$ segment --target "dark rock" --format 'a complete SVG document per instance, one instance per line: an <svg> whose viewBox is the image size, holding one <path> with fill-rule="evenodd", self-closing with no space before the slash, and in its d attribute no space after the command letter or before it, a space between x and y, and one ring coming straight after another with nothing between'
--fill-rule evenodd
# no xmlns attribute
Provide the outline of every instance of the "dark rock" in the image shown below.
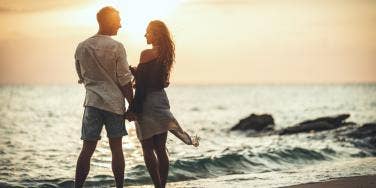
<svg viewBox="0 0 376 188"><path fill-rule="evenodd" d="M346 136L348 139L355 147L360 148L373 156L376 156L376 122L374 123L367 123L360 127L357 127L349 131L348 131L341 135L342 136Z"/></svg>
<svg viewBox="0 0 376 188"><path fill-rule="evenodd" d="M256 115L257 114L252 114L246 118L240 120L238 124L231 128L231 131L236 130L247 130L262 131L266 131L273 130L274 128L274 120L272 116L268 114Z"/></svg>
<svg viewBox="0 0 376 188"><path fill-rule="evenodd" d="M339 114L341 115L334 116L322 117L312 120L310 120L304 121L298 124L299 125L311 123L320 122L326 122L330 124L337 125L335 126L340 126L343 122L345 120L350 117L350 114Z"/></svg>
<svg viewBox="0 0 376 188"><path fill-rule="evenodd" d="M318 122L307 123L299 125L298 125L284 129L281 131L280 135L289 134L291 134L303 132L320 131L332 129L336 128L335 127L334 125L324 121L322 121Z"/></svg>
<svg viewBox="0 0 376 188"><path fill-rule="evenodd" d="M376 123L367 123L365 124L354 131L346 135L349 136L349 137L359 139L363 139L367 137L372 137L376 138Z"/></svg>
<svg viewBox="0 0 376 188"><path fill-rule="evenodd" d="M312 120L308 120L297 124L297 125L284 129L279 132L280 135L291 134L299 133L303 132L320 131L335 129L346 125L353 125L354 123L349 122L345 122L343 121L350 117L350 115L348 114L341 114L336 116L322 117Z"/></svg>

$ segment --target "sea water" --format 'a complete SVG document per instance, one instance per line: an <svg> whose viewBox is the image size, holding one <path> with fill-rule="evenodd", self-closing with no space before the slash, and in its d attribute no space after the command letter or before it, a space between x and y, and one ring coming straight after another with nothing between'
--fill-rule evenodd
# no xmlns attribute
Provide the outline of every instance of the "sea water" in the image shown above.
<svg viewBox="0 0 376 188"><path fill-rule="evenodd" d="M269 187L293 184L292 178L302 177L300 182L316 180L323 176L328 178L357 175L376 174L375 151L372 147L359 147L356 141L337 138L335 131L329 131L281 136L276 135L264 136L253 136L245 132L232 132L228 130L242 119L253 113L260 114L267 113L273 116L276 130L291 126L302 121L319 117L347 113L352 116L347 120L360 125L370 122L376 122L376 84L350 84L346 85L264 85L172 86L166 89L170 102L171 110L184 129L191 134L198 134L201 138L200 148L185 145L169 133L167 145L170 158L169 182L182 182L183 187L191 182L211 182L230 187L234 185L248 187L247 183L254 181L258 187ZM69 187L73 185L76 161L82 146L80 138L85 90L82 86L70 85L38 86L2 85L0 91L0 187L12 186L39 187ZM136 136L134 124L125 122L129 135L122 140L126 167L125 185L143 185L152 183L143 161L142 151ZM86 183L87 187L106 187L115 186L111 169L111 154L104 128L102 135L92 159L90 172ZM354 168L345 168L350 160ZM331 172L332 169L341 169L341 172Z"/></svg>

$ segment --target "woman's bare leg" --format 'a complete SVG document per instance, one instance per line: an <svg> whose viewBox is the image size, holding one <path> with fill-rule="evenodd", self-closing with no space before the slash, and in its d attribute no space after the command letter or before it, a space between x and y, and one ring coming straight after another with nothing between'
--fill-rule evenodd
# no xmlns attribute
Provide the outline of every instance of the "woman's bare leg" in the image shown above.
<svg viewBox="0 0 376 188"><path fill-rule="evenodd" d="M160 176L159 171L159 163L157 158L154 152L154 147L153 138L149 138L141 141L143 152L145 164L148 170L154 184L155 188L162 188Z"/></svg>
<svg viewBox="0 0 376 188"><path fill-rule="evenodd" d="M154 144L154 150L157 156L159 164L159 171L161 184L163 188L165 187L167 180L169 168L169 159L166 150L166 148L167 132L161 134L153 136Z"/></svg>

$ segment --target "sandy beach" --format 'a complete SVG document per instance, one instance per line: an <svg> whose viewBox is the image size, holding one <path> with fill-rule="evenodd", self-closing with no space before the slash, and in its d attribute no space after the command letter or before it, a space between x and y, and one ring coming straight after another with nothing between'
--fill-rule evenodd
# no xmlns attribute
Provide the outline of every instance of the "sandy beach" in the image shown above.
<svg viewBox="0 0 376 188"><path fill-rule="evenodd" d="M369 176L365 176L347 177L335 179L323 182L316 182L298 185L291 186L285 187L288 188L372 188L376 187L376 175L371 175Z"/></svg>

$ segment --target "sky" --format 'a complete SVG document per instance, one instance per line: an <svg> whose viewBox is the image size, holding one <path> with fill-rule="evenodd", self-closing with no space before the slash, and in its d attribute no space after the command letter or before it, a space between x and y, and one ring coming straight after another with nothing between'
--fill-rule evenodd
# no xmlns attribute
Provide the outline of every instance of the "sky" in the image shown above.
<svg viewBox="0 0 376 188"><path fill-rule="evenodd" d="M176 62L172 75L172 84L239 84L332 83L376 83L376 0L283 0L158 0L129 0L115 1L85 0L81 1L73 0L58 1L42 0L37 1L21 0L0 0L0 84L73 84L77 82L73 54L78 43L97 33L96 12L102 7L108 5L116 7L121 13L123 27L119 31L118 36L112 37L125 45L128 56L128 60L131 65L138 65L140 51L148 47L144 38L145 28L150 20L159 19L165 22L172 33L176 46Z"/></svg>

